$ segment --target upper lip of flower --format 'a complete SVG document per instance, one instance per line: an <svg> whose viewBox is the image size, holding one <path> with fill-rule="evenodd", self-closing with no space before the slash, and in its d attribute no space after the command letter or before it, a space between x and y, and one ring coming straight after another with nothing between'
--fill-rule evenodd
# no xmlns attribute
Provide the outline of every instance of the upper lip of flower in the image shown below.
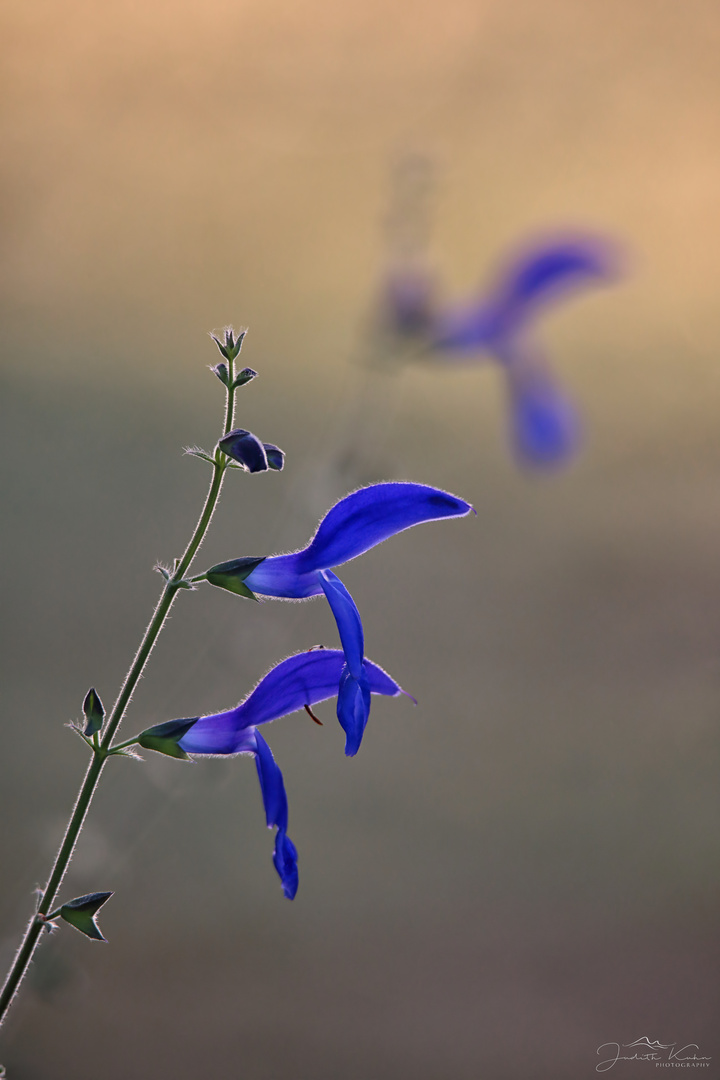
<svg viewBox="0 0 720 1080"><path fill-rule="evenodd" d="M604 239L587 235L569 234L536 241L525 247L507 262L495 285L481 298L436 316L432 332L432 348L453 351L475 351L482 349L493 351L499 343L506 342L524 331L536 315L552 301L563 297L585 285L608 282L618 277L620 260L615 245Z"/></svg>
<svg viewBox="0 0 720 1080"><path fill-rule="evenodd" d="M377 484L357 490L336 503L323 518L310 542L304 548L292 553L268 557L246 577L245 583L254 592L272 597L301 599L321 594L323 588L317 573L348 562L390 537L419 523L451 517L465 516L474 509L469 503L437 488L408 482L391 482Z"/></svg>
<svg viewBox="0 0 720 1080"><path fill-rule="evenodd" d="M178 745L189 754L220 755L254 752L248 732L261 725L336 696L345 659L343 651L323 648L292 655L274 666L259 682L250 694L233 709L200 717L185 735L178 741ZM371 692L388 696L408 695L379 665L365 659Z"/></svg>

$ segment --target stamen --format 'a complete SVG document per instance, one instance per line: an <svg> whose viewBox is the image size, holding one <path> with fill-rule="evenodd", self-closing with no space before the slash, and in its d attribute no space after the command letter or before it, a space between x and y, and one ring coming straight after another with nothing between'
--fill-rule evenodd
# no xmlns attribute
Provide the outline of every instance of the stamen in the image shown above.
<svg viewBox="0 0 720 1080"><path fill-rule="evenodd" d="M313 721L320 726L324 726L322 721L314 714L309 705L306 704L304 707L306 711Z"/></svg>

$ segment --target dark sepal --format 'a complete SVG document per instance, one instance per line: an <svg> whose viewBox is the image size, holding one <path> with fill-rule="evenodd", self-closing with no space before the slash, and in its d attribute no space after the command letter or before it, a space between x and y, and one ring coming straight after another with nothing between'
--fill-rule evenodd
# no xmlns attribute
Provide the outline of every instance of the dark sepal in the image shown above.
<svg viewBox="0 0 720 1080"><path fill-rule="evenodd" d="M137 739L137 743L142 747L181 760L190 760L186 752L177 744L196 722L198 717L167 721L143 731Z"/></svg>
<svg viewBox="0 0 720 1080"><path fill-rule="evenodd" d="M90 737L99 732L102 726L105 715L105 711L100 698L95 689L91 688L88 692L83 703L83 710L86 720L84 735Z"/></svg>
<svg viewBox="0 0 720 1080"><path fill-rule="evenodd" d="M232 387L233 390L242 386L249 382L256 377L258 373L252 369L248 367L241 370L236 376L233 382Z"/></svg>
<svg viewBox="0 0 720 1080"><path fill-rule="evenodd" d="M222 362L214 366L209 369L213 372L226 387L229 385L229 372L227 364Z"/></svg>
<svg viewBox="0 0 720 1080"><path fill-rule="evenodd" d="M273 444L263 443L266 454L269 468L276 471L280 471L284 468L285 453Z"/></svg>
<svg viewBox="0 0 720 1080"><path fill-rule="evenodd" d="M113 892L100 892L82 896L63 904L59 912L62 918L91 939L106 941L95 921L95 916L100 907L112 896Z"/></svg>
<svg viewBox="0 0 720 1080"><path fill-rule="evenodd" d="M247 471L251 473L267 471L268 467L268 460L264 446L254 434L244 429L239 428L231 431L219 441L218 446L223 453L237 462Z"/></svg>
<svg viewBox="0 0 720 1080"><path fill-rule="evenodd" d="M205 576L210 584L248 598L257 599L254 593L244 584L245 580L252 572L258 566L263 562L266 557L244 557L215 565L208 570Z"/></svg>

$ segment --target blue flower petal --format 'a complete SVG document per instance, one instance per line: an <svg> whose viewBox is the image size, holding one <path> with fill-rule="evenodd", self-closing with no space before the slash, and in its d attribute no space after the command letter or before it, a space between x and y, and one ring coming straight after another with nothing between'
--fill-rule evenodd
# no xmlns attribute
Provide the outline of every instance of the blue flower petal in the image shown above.
<svg viewBox="0 0 720 1080"><path fill-rule="evenodd" d="M367 675L363 669L359 677L355 677L346 665L341 676L338 696L337 711L338 720L346 734L345 756L354 756L359 749L370 712L370 689Z"/></svg>
<svg viewBox="0 0 720 1080"><path fill-rule="evenodd" d="M293 655L272 668L243 702L234 709L201 717L177 744L189 754L231 754L256 751L254 727L274 720L337 695L346 657L341 650L318 649ZM383 669L366 659L363 665L371 693L395 696L406 693Z"/></svg>
<svg viewBox="0 0 720 1080"><path fill-rule="evenodd" d="M316 570L306 572L301 569L300 560L305 551L300 551L284 555L268 556L246 579L247 586L253 593L277 598L296 599L304 599L321 594L323 590ZM262 573L258 572L262 566L264 568Z"/></svg>
<svg viewBox="0 0 720 1080"><path fill-rule="evenodd" d="M342 582L330 570L319 572L321 584L336 621L341 642L349 670L355 678L360 678L362 671L364 648L364 640L363 629L359 613L352 597Z"/></svg>
<svg viewBox="0 0 720 1080"><path fill-rule="evenodd" d="M513 260L507 267L499 288L496 302L509 309L541 303L566 294L569 290L588 284L609 280L616 275L618 267L617 251L614 245L597 237L576 236L554 239L531 246Z"/></svg>
<svg viewBox="0 0 720 1080"><path fill-rule="evenodd" d="M340 580L329 569L319 574L327 598L336 620L346 660L340 679L337 707L338 720L346 734L346 756L354 756L358 751L369 716L371 704L371 694L368 676L365 671L363 662L364 644L363 630L359 613L351 595Z"/></svg>
<svg viewBox="0 0 720 1080"><path fill-rule="evenodd" d="M549 377L526 378L516 377L509 371L510 379L512 437L516 452L519 458L529 464L537 466L553 466L563 463L576 453L580 439L580 423L574 406L557 384Z"/></svg>
<svg viewBox="0 0 720 1080"><path fill-rule="evenodd" d="M284 468L285 455L283 451L274 444L263 443L263 447L265 451L269 468L276 471L280 471Z"/></svg>
<svg viewBox="0 0 720 1080"><path fill-rule="evenodd" d="M288 822L288 804L282 774L275 761L269 746L260 733L256 732L255 737L256 748L255 753L256 765L261 789L268 828L275 826L282 830L286 830Z"/></svg>
<svg viewBox="0 0 720 1080"><path fill-rule="evenodd" d="M323 589L316 572L340 565L357 557L386 539L415 525L428 521L464 516L473 510L469 503L439 489L414 483L395 482L375 484L359 490L340 500L325 516L307 547L291 554L268 557L247 577L245 583L254 593L275 597L302 598L318 595Z"/></svg>
<svg viewBox="0 0 720 1080"><path fill-rule="evenodd" d="M237 709L201 717L185 736L177 743L186 753L201 755L223 755L255 752L254 729L250 726L238 726L236 719Z"/></svg>
<svg viewBox="0 0 720 1080"><path fill-rule="evenodd" d="M244 429L234 429L221 439L218 444L221 450L240 464L250 473L255 473L268 470L268 458L264 444L252 433Z"/></svg>
<svg viewBox="0 0 720 1080"><path fill-rule="evenodd" d="M299 878L297 866L298 854L294 844L283 830L278 830L276 836L273 863L281 879L284 895L290 900L294 899L298 888Z"/></svg>
<svg viewBox="0 0 720 1080"><path fill-rule="evenodd" d="M509 262L489 294L472 303L438 316L433 327L432 344L435 349L470 351L481 349L493 351L496 344L517 335L551 301L562 297L583 286L611 280L617 276L619 259L615 245L596 237L582 236L566 236L538 242L524 249Z"/></svg>
<svg viewBox="0 0 720 1080"><path fill-rule="evenodd" d="M302 553L301 568L305 571L334 567L357 557L381 542L408 528L424 522L467 515L472 509L470 504L442 490L425 485L405 482L378 483L350 494L335 505L325 516L307 548Z"/></svg>
<svg viewBox="0 0 720 1080"><path fill-rule="evenodd" d="M277 826L273 860L274 865L281 879L284 894L289 899L294 899L298 888L297 850L287 835L288 807L282 774L275 761L269 746L260 734L256 732L256 762L268 827Z"/></svg>

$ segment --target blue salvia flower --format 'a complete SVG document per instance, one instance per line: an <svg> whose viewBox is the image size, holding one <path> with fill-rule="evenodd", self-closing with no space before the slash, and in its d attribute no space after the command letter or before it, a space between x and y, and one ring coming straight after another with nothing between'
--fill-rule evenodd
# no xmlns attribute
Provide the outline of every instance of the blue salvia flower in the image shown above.
<svg viewBox="0 0 720 1080"><path fill-rule="evenodd" d="M288 820L288 805L282 774L267 743L256 727L335 696L339 693L345 662L344 653L338 650L318 649L293 655L273 667L242 703L230 710L200 717L194 721L179 721L162 724L143 733L139 741L152 747L153 735L164 734L173 723L181 725L182 737L175 740L176 746L187 755L217 755L252 754L255 759L268 826L277 828L273 859L286 897L293 900L298 888L297 851L287 834ZM405 693L395 681L375 663L364 660L364 674L367 693L395 696Z"/></svg>
<svg viewBox="0 0 720 1080"><path fill-rule="evenodd" d="M370 711L370 695L361 619L353 598L331 569L352 560L388 538L419 523L467 515L473 508L465 501L437 488L406 482L376 484L359 490L342 499L326 514L308 545L293 553L218 565L207 572L207 579L213 584L239 592L244 587L248 593L284 599L303 599L325 594L335 618L345 657L345 664L340 680L337 711L338 719L346 734L345 753L350 757L358 751ZM241 587L234 584L233 566L242 577Z"/></svg>
<svg viewBox="0 0 720 1080"><path fill-rule="evenodd" d="M475 301L444 313L440 312L433 317L429 340L433 350L462 360L482 351L495 357L505 370L509 393L513 442L519 458L530 465L544 466L562 463L573 455L579 443L579 421L574 407L554 377L535 338L536 321L552 302L563 298L583 287L610 281L617 276L619 259L615 246L599 238L576 235L540 241L528 246L508 262L489 293Z"/></svg>

